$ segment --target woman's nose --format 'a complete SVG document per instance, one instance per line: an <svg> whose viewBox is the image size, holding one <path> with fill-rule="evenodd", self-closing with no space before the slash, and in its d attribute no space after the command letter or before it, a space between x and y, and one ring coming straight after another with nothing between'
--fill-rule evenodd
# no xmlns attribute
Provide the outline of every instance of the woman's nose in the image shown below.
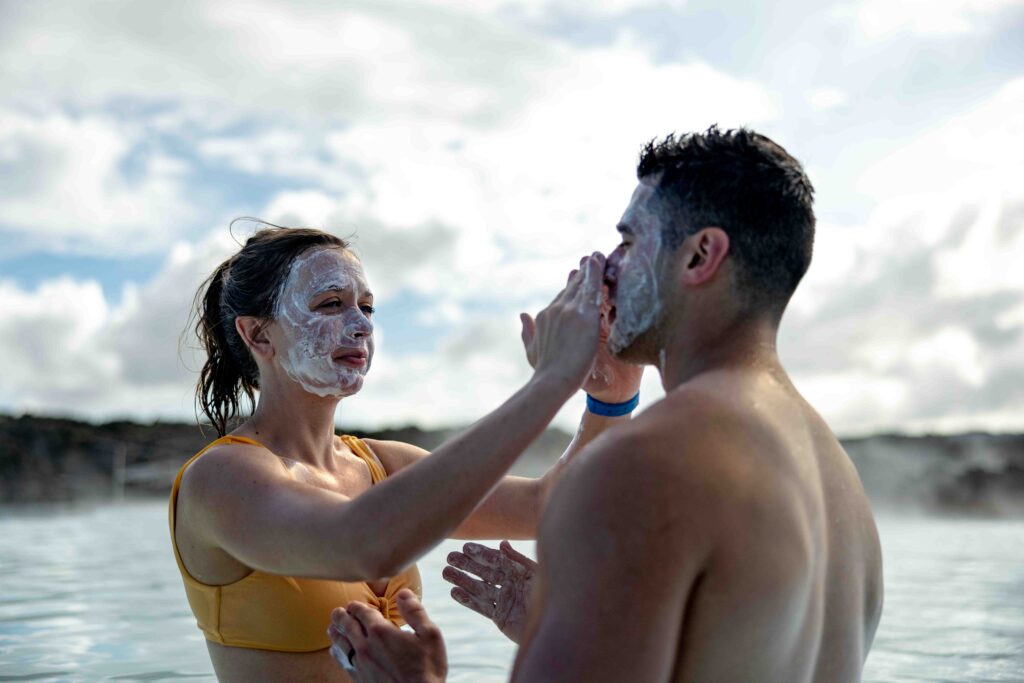
<svg viewBox="0 0 1024 683"><path fill-rule="evenodd" d="M363 315L361 314L347 324L344 331L346 335L354 339L360 339L369 336L373 331L373 323Z"/></svg>

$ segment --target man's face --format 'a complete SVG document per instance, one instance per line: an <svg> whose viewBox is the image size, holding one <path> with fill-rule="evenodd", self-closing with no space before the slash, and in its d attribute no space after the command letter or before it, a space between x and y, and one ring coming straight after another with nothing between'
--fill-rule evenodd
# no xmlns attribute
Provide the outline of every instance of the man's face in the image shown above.
<svg viewBox="0 0 1024 683"><path fill-rule="evenodd" d="M608 258L606 270L606 282L609 287L609 298L613 305L611 330L608 341L609 350L617 356L630 357L638 339L652 328L660 318L662 311L658 274L662 255L662 215L658 212L659 200L654 196L659 177L648 177L639 183L617 227L623 240Z"/></svg>

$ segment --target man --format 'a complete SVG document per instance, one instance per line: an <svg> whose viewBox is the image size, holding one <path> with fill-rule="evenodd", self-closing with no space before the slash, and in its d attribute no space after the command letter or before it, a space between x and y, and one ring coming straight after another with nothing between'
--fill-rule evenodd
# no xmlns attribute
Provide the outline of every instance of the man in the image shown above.
<svg viewBox="0 0 1024 683"><path fill-rule="evenodd" d="M622 242L607 260L606 280L616 310L608 348L621 359L657 366L667 396L633 420L607 431L570 463L544 511L538 538L538 562L525 629L511 634L521 642L512 676L513 681L715 681L771 683L846 683L858 681L883 607L881 557L876 527L856 471L827 425L792 385L776 354L777 329L788 301L809 266L813 241L812 186L798 163L770 139L747 130L721 131L713 127L705 133L668 137L643 148L638 168L639 183L619 224ZM354 647L359 680L442 680L444 652L440 636L413 597L402 601L413 635L385 627L357 605L337 612L335 642L348 651ZM475 584L457 581L456 598L518 581L507 568Z"/></svg>

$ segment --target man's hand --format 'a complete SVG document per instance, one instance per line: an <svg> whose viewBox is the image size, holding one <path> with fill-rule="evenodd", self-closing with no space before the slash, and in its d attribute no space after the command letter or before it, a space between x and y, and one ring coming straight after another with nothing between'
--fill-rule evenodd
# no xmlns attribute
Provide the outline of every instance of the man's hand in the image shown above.
<svg viewBox="0 0 1024 683"><path fill-rule="evenodd" d="M589 375L583 385L584 391L599 400L609 403L619 403L627 401L633 397L639 389L644 368L615 358L608 349L607 342L611 328L610 313L612 306L608 297L608 286L603 286L602 291L601 320L598 351Z"/></svg>
<svg viewBox="0 0 1024 683"><path fill-rule="evenodd" d="M526 621L526 612L537 563L513 549L507 541L503 541L498 550L475 543L466 543L462 552L453 552L448 555L449 566L443 570L442 577L457 586L451 590L452 597L461 604L491 619L510 640L519 643ZM471 574L481 578L476 579Z"/></svg>
<svg viewBox="0 0 1024 683"><path fill-rule="evenodd" d="M411 590L403 589L397 595L398 610L414 633L404 631L385 619L379 612L362 603L354 602L343 608L336 608L332 614L332 624L328 631L333 643L331 653L339 663L350 662L355 670L345 667L357 683L443 683L447 674L447 660L445 647L440 630L429 618L424 608Z"/></svg>

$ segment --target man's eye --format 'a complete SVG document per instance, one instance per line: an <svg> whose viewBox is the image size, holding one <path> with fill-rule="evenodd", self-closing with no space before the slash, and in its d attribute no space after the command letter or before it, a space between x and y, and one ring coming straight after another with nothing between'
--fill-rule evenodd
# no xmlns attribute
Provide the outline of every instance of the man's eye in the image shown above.
<svg viewBox="0 0 1024 683"><path fill-rule="evenodd" d="M374 314L377 310L371 305L362 305L360 308L364 314L368 316Z"/></svg>
<svg viewBox="0 0 1024 683"><path fill-rule="evenodd" d="M340 300L336 299L331 299L320 304L319 308L336 308L341 306Z"/></svg>

